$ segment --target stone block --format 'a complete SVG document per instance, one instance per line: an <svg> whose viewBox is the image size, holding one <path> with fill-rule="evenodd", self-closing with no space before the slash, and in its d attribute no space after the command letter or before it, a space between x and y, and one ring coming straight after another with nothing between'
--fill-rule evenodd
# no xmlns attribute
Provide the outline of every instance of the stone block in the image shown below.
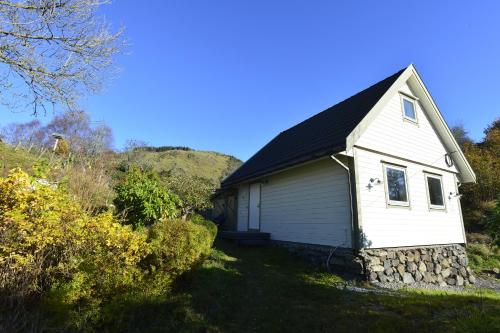
<svg viewBox="0 0 500 333"><path fill-rule="evenodd" d="M414 283L415 281L413 277L410 273L406 272L405 272L403 276L403 283L408 284L410 283Z"/></svg>

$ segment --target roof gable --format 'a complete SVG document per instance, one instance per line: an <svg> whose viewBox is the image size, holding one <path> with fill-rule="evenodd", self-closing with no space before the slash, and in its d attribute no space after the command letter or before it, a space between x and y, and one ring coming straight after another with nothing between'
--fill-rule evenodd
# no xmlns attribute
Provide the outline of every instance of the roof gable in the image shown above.
<svg viewBox="0 0 500 333"><path fill-rule="evenodd" d="M225 187L252 179L301 163L335 153L346 149L346 139L389 89L407 69L403 69L389 77L337 104L282 132L267 144L234 172L222 181L222 186Z"/></svg>
<svg viewBox="0 0 500 333"><path fill-rule="evenodd" d="M355 143L360 139L362 135L382 111L384 107L393 96L398 93L399 89L406 83L413 93L419 98L419 102L425 111L428 118L446 150L452 158L459 172L459 177L462 182L476 182L476 177L471 167L453 136L449 128L436 105L429 92L425 86L414 66L410 64L401 74L384 94L371 110L358 124L348 136L346 140L346 150L350 152Z"/></svg>

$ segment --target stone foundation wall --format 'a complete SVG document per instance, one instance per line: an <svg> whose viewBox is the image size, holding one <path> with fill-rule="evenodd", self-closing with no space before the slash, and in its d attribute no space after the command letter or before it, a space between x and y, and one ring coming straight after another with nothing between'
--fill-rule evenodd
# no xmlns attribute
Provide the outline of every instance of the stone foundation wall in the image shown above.
<svg viewBox="0 0 500 333"><path fill-rule="evenodd" d="M457 245L436 246L412 248L370 249L361 250L360 255L363 259L365 266L365 273L368 279L372 282L401 282L405 283L422 282L441 285L441 286L452 285L461 286L476 282L472 271L468 266L468 261L464 246Z"/></svg>
<svg viewBox="0 0 500 333"><path fill-rule="evenodd" d="M272 240L272 244L288 249L290 252L318 265L325 267L328 259L332 250L334 250L333 254L330 258L330 268L338 268L337 270L342 272L360 275L364 274L363 261L361 257L355 255L352 249L348 248L336 247L321 245Z"/></svg>

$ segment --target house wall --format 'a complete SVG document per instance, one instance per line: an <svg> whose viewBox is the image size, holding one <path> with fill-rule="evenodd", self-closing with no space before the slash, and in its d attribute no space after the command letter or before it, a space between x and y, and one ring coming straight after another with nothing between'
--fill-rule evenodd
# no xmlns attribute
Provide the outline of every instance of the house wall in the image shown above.
<svg viewBox="0 0 500 333"><path fill-rule="evenodd" d="M347 247L351 247L351 226L348 182L346 171L335 162L328 158L270 176L262 183L261 192L261 231L270 233L273 240Z"/></svg>
<svg viewBox="0 0 500 333"><path fill-rule="evenodd" d="M395 94L372 122L355 144L357 146L369 148L378 151L395 156L412 160L418 160L419 162L438 167L451 171L457 172L456 166L448 167L445 162L444 156L447 152L420 104L416 102L416 108L418 124L415 124L407 120L403 120L403 114L400 94ZM407 93L413 95L409 88L405 83L399 90Z"/></svg>
<svg viewBox="0 0 500 333"><path fill-rule="evenodd" d="M368 246L374 248L459 243L464 243L463 226L458 196L449 196L450 192L456 193L456 167L447 167L444 157L446 151L420 105L416 108L418 124L403 120L400 94L395 94L355 144L354 152L357 192L358 219ZM371 189L367 188L370 178L384 179L382 161L407 167L407 178L410 207L396 207L386 204L385 184L376 185ZM433 210L429 208L424 171L442 175L446 210ZM404 86L401 90L411 93L408 87Z"/></svg>
<svg viewBox="0 0 500 333"><path fill-rule="evenodd" d="M249 196L249 184L239 185L238 191L237 208L237 231L248 231L248 218Z"/></svg>

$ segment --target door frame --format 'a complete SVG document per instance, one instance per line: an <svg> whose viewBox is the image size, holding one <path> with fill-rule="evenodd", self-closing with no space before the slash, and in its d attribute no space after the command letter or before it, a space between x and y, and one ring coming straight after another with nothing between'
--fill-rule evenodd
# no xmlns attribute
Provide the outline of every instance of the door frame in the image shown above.
<svg viewBox="0 0 500 333"><path fill-rule="evenodd" d="M249 192L248 199L248 205L247 224L247 231L260 231L261 225L261 200L262 184L260 183L250 183L248 189L249 187L248 194ZM256 229L250 228L250 214L251 208L250 204L251 200L250 201L251 195L251 191L252 185L258 185L259 187L259 196L258 211L259 209L258 218L258 228Z"/></svg>

